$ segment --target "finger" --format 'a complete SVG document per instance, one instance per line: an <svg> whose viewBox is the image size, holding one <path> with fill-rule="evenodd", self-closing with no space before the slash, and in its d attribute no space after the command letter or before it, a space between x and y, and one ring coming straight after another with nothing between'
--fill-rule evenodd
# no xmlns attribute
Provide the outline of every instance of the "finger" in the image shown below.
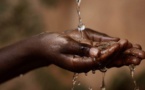
<svg viewBox="0 0 145 90"><path fill-rule="evenodd" d="M108 64L112 65L113 63L114 62L118 63L117 64L118 67L119 65L120 67L121 61L115 61L117 59L118 60L118 58L121 54L126 48L127 46L128 48L128 40L124 39L122 39L118 41L119 45L120 45L118 49L109 59L113 60L108 63Z"/></svg>
<svg viewBox="0 0 145 90"><path fill-rule="evenodd" d="M126 65L127 66L131 65L131 64L135 65L139 65L141 61L141 59L134 56L122 56L120 57L116 60L107 66L107 68L116 67L121 67Z"/></svg>
<svg viewBox="0 0 145 90"><path fill-rule="evenodd" d="M126 57L126 59L124 61L124 65L128 65L127 66L132 64L135 65L139 65L141 61L141 59L134 56L130 56Z"/></svg>
<svg viewBox="0 0 145 90"><path fill-rule="evenodd" d="M64 64L62 65L61 66L61 67L70 71L76 72L79 73L83 72L87 72L91 70L97 69L97 67L99 67L97 63L92 60L92 58L88 57L75 56L75 57L72 55L63 55L63 60L61 64Z"/></svg>
<svg viewBox="0 0 145 90"><path fill-rule="evenodd" d="M115 44L109 47L108 49L101 52L101 57L98 59L102 62L103 62L108 58L110 57L114 54L120 49L120 45L117 43L115 43Z"/></svg>
<svg viewBox="0 0 145 90"><path fill-rule="evenodd" d="M145 59L145 52L142 50L136 48L132 48L127 50L123 53L125 54L132 55L137 57L141 59Z"/></svg>
<svg viewBox="0 0 145 90"><path fill-rule="evenodd" d="M122 52L126 49L127 46L128 48L128 40L124 39L121 39L118 43L119 43L120 47L118 51L119 52L116 52L112 59L114 60L118 59L118 56L120 56ZM120 63L119 61L118 63ZM114 61L113 60L113 62L114 62Z"/></svg>
<svg viewBox="0 0 145 90"><path fill-rule="evenodd" d="M106 34L96 31L95 31L91 29L87 28L85 32L84 32L88 37L91 41L92 40L99 42L104 41L118 41L120 39L118 38L109 36Z"/></svg>
<svg viewBox="0 0 145 90"><path fill-rule="evenodd" d="M107 65L107 68L116 67L120 67L124 65L123 62L123 60L119 58L120 59L118 59L111 63Z"/></svg>
<svg viewBox="0 0 145 90"><path fill-rule="evenodd" d="M138 49L142 50L142 49L141 45L137 44L133 44L133 47Z"/></svg>
<svg viewBox="0 0 145 90"><path fill-rule="evenodd" d="M132 42L131 44L128 40L128 44L126 48L127 49L132 48L133 47Z"/></svg>
<svg viewBox="0 0 145 90"><path fill-rule="evenodd" d="M118 42L120 45L120 52L125 51L123 50L127 50L125 49L129 47L128 46L129 43L127 39L122 39Z"/></svg>

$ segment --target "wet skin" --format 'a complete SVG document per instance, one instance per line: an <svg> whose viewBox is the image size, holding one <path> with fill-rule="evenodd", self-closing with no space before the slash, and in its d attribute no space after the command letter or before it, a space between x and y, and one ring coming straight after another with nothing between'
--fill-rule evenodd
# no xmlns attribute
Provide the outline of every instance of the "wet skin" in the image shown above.
<svg viewBox="0 0 145 90"><path fill-rule="evenodd" d="M109 68L114 67L119 67L121 66L133 64L138 65L141 61L141 60L145 58L145 53L141 48L141 46L136 44L136 45L131 44L129 41L117 38L111 37L107 35L90 29L86 29L86 30L82 32L82 35L77 30L74 30L66 31L62 33L45 33L37 35L8 46L0 49L0 78L0 83L2 83L21 74L27 73L27 72L40 67L47 66L53 64L67 70L80 73L83 72L87 72L91 70L97 70L102 68L105 67ZM83 39L81 40L80 38L83 34Z"/></svg>

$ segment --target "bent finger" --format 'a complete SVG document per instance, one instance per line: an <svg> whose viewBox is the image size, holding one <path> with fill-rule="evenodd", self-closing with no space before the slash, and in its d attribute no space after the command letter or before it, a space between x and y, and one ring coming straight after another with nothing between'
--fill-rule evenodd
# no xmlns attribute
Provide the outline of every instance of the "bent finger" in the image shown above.
<svg viewBox="0 0 145 90"><path fill-rule="evenodd" d="M128 66L132 64L135 65L139 65L141 61L141 59L134 56L128 56L124 62L125 63L123 64Z"/></svg>
<svg viewBox="0 0 145 90"><path fill-rule="evenodd" d="M91 70L96 70L99 66L99 64L92 59L93 58L87 57L76 56L70 55L63 55L63 62L62 60L63 65L62 66L63 68L68 70L71 71L79 73L83 72L87 72Z"/></svg>
<svg viewBox="0 0 145 90"><path fill-rule="evenodd" d="M115 43L115 44L111 46L107 49L101 52L101 55L99 59L97 60L101 60L99 61L103 62L108 58L112 56L114 54L120 49L120 45L117 43Z"/></svg>
<svg viewBox="0 0 145 90"><path fill-rule="evenodd" d="M137 44L133 44L133 47L138 49L142 50L142 49L141 45Z"/></svg>
<svg viewBox="0 0 145 90"><path fill-rule="evenodd" d="M126 50L124 53L124 54L133 55L139 58L144 59L145 59L145 51L135 48L133 48Z"/></svg>

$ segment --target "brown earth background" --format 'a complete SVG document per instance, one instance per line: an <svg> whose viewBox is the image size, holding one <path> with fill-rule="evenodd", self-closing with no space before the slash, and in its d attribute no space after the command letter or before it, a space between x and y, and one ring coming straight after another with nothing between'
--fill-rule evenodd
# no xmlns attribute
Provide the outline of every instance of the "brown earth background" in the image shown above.
<svg viewBox="0 0 145 90"><path fill-rule="evenodd" d="M25 38L27 38L33 35L38 34L45 31L56 32L60 32L66 30L74 29L77 27L78 21L75 4L75 0L0 0L0 48L5 46L16 42ZM145 0L82 0L81 9L81 14L83 21L87 27L91 28L98 31L106 33L111 36L127 39L133 43L140 43L145 51ZM0 85L0 90L71 90L73 73L62 69L52 65L52 66L37 69L27 73L22 77L17 77L7 82ZM131 78L129 74L129 70L127 66L120 68L112 68L107 71L105 81L107 86L107 90L133 90L133 83ZM92 75L90 71L86 77L84 74L80 74L79 79L83 83L74 90L88 90L87 87L92 86L94 90L100 90L102 73L96 70L96 74ZM145 61L142 62L136 69L135 73L137 82L141 90L145 90Z"/></svg>

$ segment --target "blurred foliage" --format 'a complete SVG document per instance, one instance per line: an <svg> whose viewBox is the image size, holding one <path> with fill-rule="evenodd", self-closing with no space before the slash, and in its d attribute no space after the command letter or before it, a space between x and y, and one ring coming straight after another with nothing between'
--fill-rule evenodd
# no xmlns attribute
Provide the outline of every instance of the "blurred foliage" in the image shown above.
<svg viewBox="0 0 145 90"><path fill-rule="evenodd" d="M71 86L69 85L65 85L65 83L63 83L67 81L62 81L56 79L56 76L60 78L62 78L61 75L65 74L63 73L64 74L54 76L53 74L45 70L39 69L35 71L36 75L36 77L35 75L36 79L41 87L42 89L43 90L71 90L72 86ZM87 90L87 88L82 84L79 86L76 85L74 89L75 90ZM67 78L71 81L69 83L72 85L72 81L71 78ZM62 69L62 71L66 73L66 71L63 71ZM60 68L59 70L61 70Z"/></svg>
<svg viewBox="0 0 145 90"><path fill-rule="evenodd" d="M0 13L4 13L2 12L6 11L7 7L6 9L6 5L8 7L9 6L6 0L1 0L0 3Z"/></svg>
<svg viewBox="0 0 145 90"><path fill-rule="evenodd" d="M131 80L132 80L130 75L126 74L128 73L121 72L117 74L116 74L112 81L111 85L109 89L110 90L133 90L133 84Z"/></svg>
<svg viewBox="0 0 145 90"><path fill-rule="evenodd" d="M24 37L33 35L34 34L39 33L41 32L43 28L42 27L41 18L40 20L39 14L38 14L32 9L27 0L20 0L18 4L16 5L15 6L8 2L10 1L7 0L1 0L0 3L0 44L5 44L10 42L14 40L20 39Z"/></svg>
<svg viewBox="0 0 145 90"><path fill-rule="evenodd" d="M137 79L137 83L140 88L140 90L145 90L145 72L142 72L138 78Z"/></svg>
<svg viewBox="0 0 145 90"><path fill-rule="evenodd" d="M56 79L53 75L54 74L51 74L43 70L37 70L36 72L36 76L37 80L39 83L42 89L43 90L59 90L57 89L62 90L69 90L70 87L67 86L62 83Z"/></svg>
<svg viewBox="0 0 145 90"><path fill-rule="evenodd" d="M117 73L113 79L109 88L107 89L110 90L134 90L134 84L132 79L130 75L128 74L130 73L119 72L121 73ZM137 77L135 79L137 82L138 87L139 85L140 90L145 90L145 72L141 72L143 73L141 74Z"/></svg>
<svg viewBox="0 0 145 90"><path fill-rule="evenodd" d="M0 46L14 41L15 40L19 40L25 37L30 36L34 34L40 33L43 29L43 24L39 15L39 13L35 12L28 1L29 0L18 0L18 4L14 5L9 1L13 2L10 0L0 0ZM36 74L36 78L42 89L43 90L70 90L71 87L69 86L64 85L62 81L62 83L53 76L54 75L42 70L37 70L35 76ZM131 78L129 74L121 72L122 73L116 74L116 76L112 78L111 86L107 89L110 90L133 90L133 83ZM140 88L140 90L145 90L145 72L144 72L138 77L137 78L137 82ZM58 2L60 2L60 0L40 0L43 5L50 7L54 7L58 5ZM12 90L24 90L19 88L23 88L22 83L20 83L16 85L15 84ZM75 88L75 90L85 90L84 86L81 85L81 86ZM60 73L63 74L61 73L65 74L65 72Z"/></svg>
<svg viewBox="0 0 145 90"><path fill-rule="evenodd" d="M52 7L56 7L58 4L60 0L40 0L42 4L50 8Z"/></svg>

